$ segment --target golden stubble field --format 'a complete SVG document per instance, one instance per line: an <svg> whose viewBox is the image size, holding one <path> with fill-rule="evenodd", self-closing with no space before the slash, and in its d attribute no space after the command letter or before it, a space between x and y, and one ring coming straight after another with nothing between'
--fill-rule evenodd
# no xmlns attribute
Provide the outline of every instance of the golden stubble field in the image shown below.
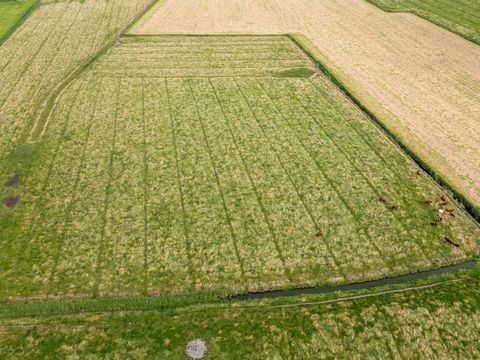
<svg viewBox="0 0 480 360"><path fill-rule="evenodd" d="M138 24L133 32L145 34L164 33L277 33L294 32L304 34L320 52L323 59L340 80L394 132L409 146L438 172L476 204L480 205L480 47L413 15L407 14L389 14L362 0L343 1L327 0L323 1L309 0L227 0L168 0Z"/></svg>

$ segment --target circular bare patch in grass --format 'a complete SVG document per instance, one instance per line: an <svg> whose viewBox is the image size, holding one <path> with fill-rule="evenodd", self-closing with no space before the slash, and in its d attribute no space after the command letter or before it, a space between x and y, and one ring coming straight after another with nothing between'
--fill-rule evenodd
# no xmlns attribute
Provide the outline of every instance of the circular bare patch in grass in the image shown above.
<svg viewBox="0 0 480 360"><path fill-rule="evenodd" d="M5 182L5 186L9 187L12 186L17 185L20 181L20 177L19 175L15 175L9 179Z"/></svg>
<svg viewBox="0 0 480 360"><path fill-rule="evenodd" d="M207 352L207 344L205 340L201 339L196 339L189 341L186 348L186 352L189 357L193 359L203 359Z"/></svg>
<svg viewBox="0 0 480 360"><path fill-rule="evenodd" d="M8 208L14 208L17 204L19 200L19 197L17 196L14 197L12 196L8 197L4 200L5 207L6 206Z"/></svg>

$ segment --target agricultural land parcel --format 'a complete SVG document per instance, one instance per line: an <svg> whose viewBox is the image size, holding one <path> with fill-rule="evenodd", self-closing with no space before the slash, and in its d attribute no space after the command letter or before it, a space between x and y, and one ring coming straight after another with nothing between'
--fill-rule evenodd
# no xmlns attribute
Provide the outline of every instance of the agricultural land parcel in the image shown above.
<svg viewBox="0 0 480 360"><path fill-rule="evenodd" d="M451 0L447 1L429 0L369 0L369 1L387 11L400 12L408 11L423 17L468 39L480 44L480 2L476 0Z"/></svg>
<svg viewBox="0 0 480 360"><path fill-rule="evenodd" d="M41 6L33 12L26 22L0 47L0 77L1 81L0 92L0 173L5 174L17 171L16 167L20 159L27 160L33 146L24 145L38 112L42 109L45 102L56 91L72 72L108 43L113 42L114 34L133 20L135 16L150 4L150 0L125 1L121 0L88 0L84 1L70 1L42 2Z"/></svg>
<svg viewBox="0 0 480 360"><path fill-rule="evenodd" d="M0 255L3 278L0 293L3 298L104 296L168 294L215 290L230 293L364 280L444 265L474 256L478 249L479 227L452 204L442 205L442 191L390 142L381 131L327 80L288 37L278 36L160 36L127 37L98 60L63 92L50 116L32 136L42 147L34 162L22 171L21 204L13 211L3 208L1 215L5 251ZM456 215L436 227L430 224L438 216L437 208L453 208ZM461 246L455 247L446 242L445 236Z"/></svg>
<svg viewBox="0 0 480 360"><path fill-rule="evenodd" d="M186 359L185 344L192 339L200 337L206 339L208 346L207 359L410 359L418 358L445 359L478 359L480 355L478 336L480 329L480 315L479 310L480 289L478 269L459 275L457 280L438 279L439 285L415 290L395 289L402 292L377 294L342 294L342 301L335 301L338 297L314 296L273 301L226 304L199 304L187 306L163 307L148 306L150 310L117 312L83 313L68 315L24 316L13 319L4 316L0 317L0 353L11 359L78 358Z"/></svg>
<svg viewBox="0 0 480 360"><path fill-rule="evenodd" d="M6 302L10 298L151 294L195 288L196 283L178 269L187 251L195 251L201 259L192 257L192 274L211 287L217 270L232 275L236 268L240 286L232 286L227 292L242 288L254 290L256 285L285 286L271 280L295 280L308 285L313 271L333 273L315 281L352 281L434 266L468 257L478 249L478 228L454 206L457 217L437 227L426 226L440 205L440 193L386 138L323 77L312 73L316 70L289 40L283 37L215 38L204 44L199 39L171 37L125 39L64 90L47 119L36 116L37 109L77 66L113 39L113 34L146 6L147 2L114 1L46 2L7 43L11 51L25 51L21 42L39 45L37 56L10 58L22 68L1 91L12 91L1 107L3 138L0 167L3 175L21 174L21 182L16 188L1 188L2 198L13 192L21 197L16 209L0 211L2 256L0 322L0 357L17 358L80 357L104 358L109 356L185 358L185 342L195 337L206 337L212 358L341 357L412 358L420 349L428 356L438 358L478 358L478 269L468 273L469 279L421 291L300 308L236 309L225 304L157 307L165 311L140 311L154 302L175 304L175 297L99 299L106 309L120 309L118 303L129 303L129 309L138 311L59 316L31 317L21 310L69 309L69 301ZM69 55L57 60L58 42L41 39L42 31L32 32L31 21L46 21L53 37L67 34L61 22L70 23L82 36L69 35L63 40ZM289 238L297 247L283 259L294 263L293 274L260 267L281 262L280 251ZM256 273L247 271L258 266L253 258L238 266L236 246L245 254L266 255ZM74 8L84 14L83 21L73 22L62 17ZM217 238L227 242L216 243L201 232L205 225ZM333 263L333 255L322 256L329 246L344 269ZM74 312L94 311L85 300ZM462 245L457 249L444 242L445 235ZM2 79L16 70L13 65L1 73ZM225 277L216 282L228 287L233 281ZM345 216L347 227L342 230L338 217ZM379 203L375 186L387 202ZM426 197L435 200L431 207L422 202ZM79 46L94 41L88 52ZM373 239L367 235L381 232L383 237ZM305 265L305 278L296 278ZM173 43L180 48L161 51ZM205 200L196 190L212 195ZM302 252L301 244L309 244L311 248ZM103 22L112 12L120 15ZM32 86L28 96L20 91ZM179 303L192 301L179 296ZM51 70L48 60L57 65ZM268 305L269 301L250 305Z"/></svg>
<svg viewBox="0 0 480 360"><path fill-rule="evenodd" d="M287 1L273 0L232 0L226 1L202 0L167 0L164 5L148 16L134 28L134 32L142 34L167 33L252 33L260 34L294 32L302 33L320 53L318 57L353 94L408 146L444 178L478 206L480 205L480 128L479 124L480 104L480 47L413 14L390 14L362 0L340 1L291 0Z"/></svg>
<svg viewBox="0 0 480 360"><path fill-rule="evenodd" d="M18 1L12 0L6 1L0 1L0 45L3 39L14 29L17 24L28 11L36 2L35 0Z"/></svg>

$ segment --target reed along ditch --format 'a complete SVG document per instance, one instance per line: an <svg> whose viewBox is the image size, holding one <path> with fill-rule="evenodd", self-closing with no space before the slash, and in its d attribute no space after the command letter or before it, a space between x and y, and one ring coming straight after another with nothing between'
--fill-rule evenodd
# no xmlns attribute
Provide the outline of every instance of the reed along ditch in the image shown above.
<svg viewBox="0 0 480 360"><path fill-rule="evenodd" d="M263 299L298 296L312 294L327 294L337 292L370 289L372 288L403 283L410 281L422 279L437 275L451 273L465 269L473 268L477 264L477 260L471 260L457 264L443 267L435 269L408 274L385 278L369 281L329 287L318 287L302 288L251 293L232 296L227 298L229 301L241 301Z"/></svg>

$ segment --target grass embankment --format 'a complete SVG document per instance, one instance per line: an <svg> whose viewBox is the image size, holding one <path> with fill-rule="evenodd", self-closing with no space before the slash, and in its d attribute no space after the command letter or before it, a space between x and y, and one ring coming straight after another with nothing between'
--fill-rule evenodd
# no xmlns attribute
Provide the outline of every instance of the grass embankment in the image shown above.
<svg viewBox="0 0 480 360"><path fill-rule="evenodd" d="M476 0L447 0L443 1L433 0L366 0L388 12L410 12L426 19L473 42L480 44L480 2Z"/></svg>
<svg viewBox="0 0 480 360"><path fill-rule="evenodd" d="M9 37L22 22L26 18L30 12L38 2L38 0L25 0L21 1L11 0L2 0L0 3L0 45Z"/></svg>
<svg viewBox="0 0 480 360"><path fill-rule="evenodd" d="M105 358L109 357L186 359L185 349L187 342L195 338L204 338L208 345L208 359L252 359L291 358L314 359L339 358L417 358L421 350L421 357L458 359L479 357L478 336L480 320L479 303L480 294L478 266L474 269L410 284L372 291L295 298L234 303L184 304L138 309L134 311L88 313L60 316L53 312L44 316L8 318L0 316L0 355L9 358L22 358L37 359L55 357Z"/></svg>

